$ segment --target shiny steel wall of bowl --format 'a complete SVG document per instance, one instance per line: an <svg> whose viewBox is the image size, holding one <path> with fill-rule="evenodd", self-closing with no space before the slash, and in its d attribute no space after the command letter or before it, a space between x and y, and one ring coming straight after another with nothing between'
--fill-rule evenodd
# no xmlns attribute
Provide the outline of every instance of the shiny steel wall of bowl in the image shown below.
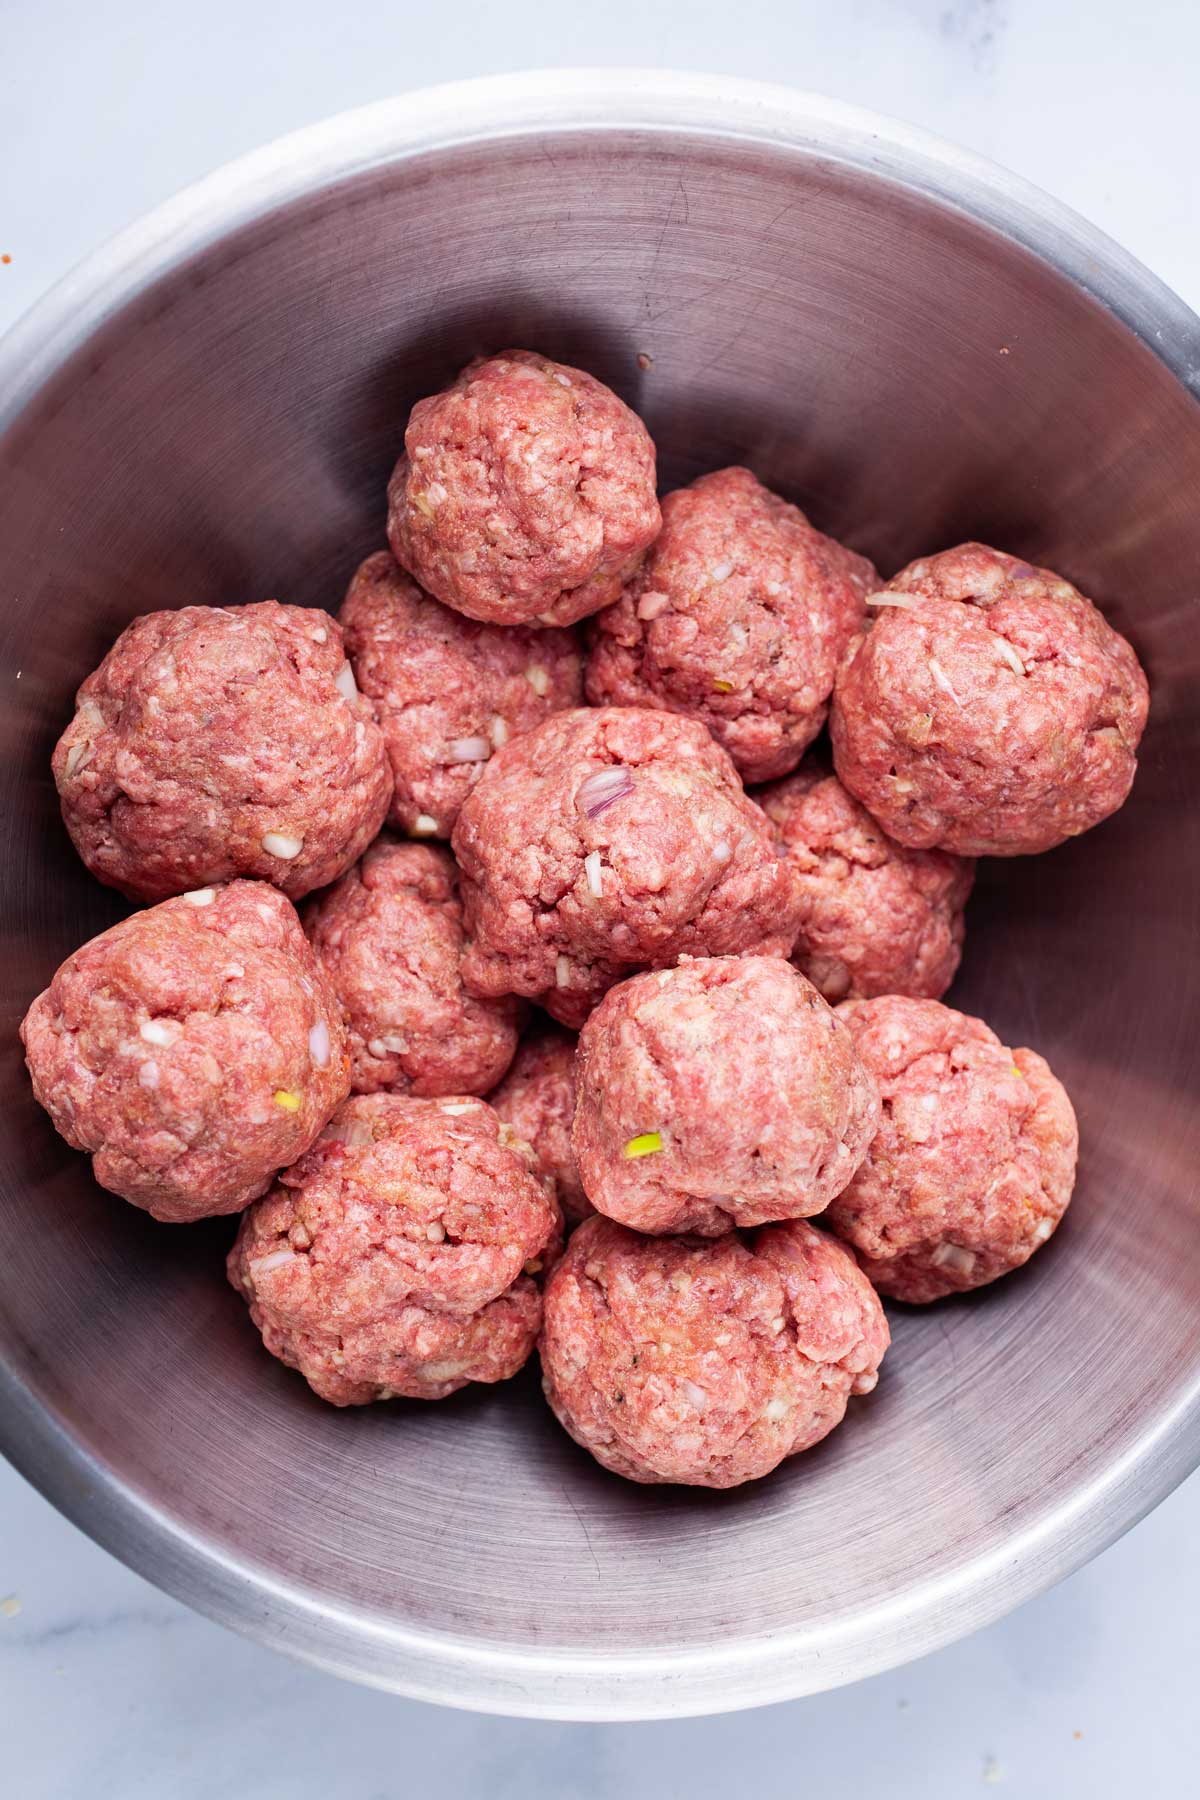
<svg viewBox="0 0 1200 1800"><path fill-rule="evenodd" d="M1186 385L1200 367L1200 324L1103 236L1018 181L915 132L815 99L713 79L549 73L406 98L323 126L221 173L125 235L35 311L0 354L4 1088L0 1124L0 1428L8 1453L79 1523L155 1580L242 1629L347 1673L414 1694L509 1712L625 1717L751 1705L867 1674L980 1624L1076 1565L1165 1493L1200 1449L1200 1271L1196 1268L1200 975L1194 940L1200 870L1199 406ZM1131 803L1115 819L1048 857L983 866L953 1002L1046 1055L1077 1103L1084 1147L1079 1192L1062 1231L1025 1272L929 1317L900 1314L878 1391L828 1443L755 1487L721 1496L625 1487L569 1444L524 1376L517 1390L338 1415L265 1357L221 1271L229 1225L165 1229L100 1192L33 1103L14 1036L20 1014L62 958L122 906L86 877L60 827L47 763L76 686L135 612L194 601L336 601L359 558L382 544L384 490L411 402L447 381L472 354L523 344L592 370L646 416L667 486L740 462L889 573L916 553L975 537L1060 570L1098 600L1148 665L1153 710Z"/></svg>

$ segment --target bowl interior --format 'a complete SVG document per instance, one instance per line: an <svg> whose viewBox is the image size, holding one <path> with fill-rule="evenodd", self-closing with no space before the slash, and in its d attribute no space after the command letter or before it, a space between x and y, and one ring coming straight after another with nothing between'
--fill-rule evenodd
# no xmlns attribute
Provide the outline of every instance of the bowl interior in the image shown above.
<svg viewBox="0 0 1200 1800"><path fill-rule="evenodd" d="M1127 1523L1184 1464L1171 1422L1197 1387L1197 915L1200 410L1164 362L1112 311L1031 249L862 155L688 129L545 131L388 159L294 197L179 260L121 303L47 376L0 443L3 898L0 1335L9 1450L75 1517L158 1579L247 1629L379 1683L511 1710L630 1713L745 1704L860 1674L992 1614ZM1153 711L1133 800L1115 820L1048 857L983 864L954 1001L1047 1056L1076 1099L1083 1140L1079 1193L1063 1230L1028 1270L980 1296L893 1318L895 1344L877 1391L827 1444L754 1487L723 1495L634 1488L603 1474L556 1429L532 1377L443 1403L333 1412L264 1354L221 1270L230 1225L159 1227L99 1190L32 1102L14 1033L25 1007L66 953L119 915L122 904L87 879L62 832L47 760L77 684L132 615L153 607L277 598L335 608L357 559L383 543L384 489L409 406L478 352L529 344L595 371L643 413L658 443L664 487L742 461L890 572L914 554L975 536L1064 571L1129 635L1150 671Z"/></svg>

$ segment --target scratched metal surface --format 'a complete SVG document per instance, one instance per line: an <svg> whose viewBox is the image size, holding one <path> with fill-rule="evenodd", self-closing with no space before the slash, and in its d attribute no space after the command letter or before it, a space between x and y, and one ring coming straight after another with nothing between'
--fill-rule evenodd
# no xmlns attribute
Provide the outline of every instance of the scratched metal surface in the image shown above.
<svg viewBox="0 0 1200 1800"><path fill-rule="evenodd" d="M911 1656L983 1622L1068 1570L1154 1503L1199 1455L1197 987L1200 410L1185 381L1200 361L1198 322L1115 247L1021 184L906 130L783 92L659 77L522 77L371 109L240 164L125 237L43 307L5 350L0 448L1 646L9 702L4 711L0 1428L7 1451L75 1520L166 1587L248 1632L346 1673L422 1696L505 1711L600 1717L720 1710L827 1686ZM643 412L659 444L665 484L742 460L888 569L920 550L976 535L1063 569L1103 604L1148 662L1155 708L1134 800L1117 820L1050 857L983 868L956 1000L1047 1055L1077 1098L1085 1146L1078 1199L1065 1228L1029 1270L988 1294L895 1319L895 1344L878 1391L827 1444L756 1487L722 1496L636 1489L604 1475L556 1430L528 1374L509 1390L337 1415L262 1353L220 1270L228 1226L164 1229L100 1193L32 1104L13 1034L25 1005L66 951L117 915L118 903L85 880L59 828L46 760L76 684L132 614L160 605L278 597L333 606L356 559L382 542L383 488L409 405L478 351L529 343L593 369Z"/></svg>

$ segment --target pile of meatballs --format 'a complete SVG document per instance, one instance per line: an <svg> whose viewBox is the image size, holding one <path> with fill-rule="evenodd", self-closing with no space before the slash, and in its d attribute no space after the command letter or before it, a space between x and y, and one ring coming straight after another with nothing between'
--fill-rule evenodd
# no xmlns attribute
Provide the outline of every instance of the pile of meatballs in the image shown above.
<svg viewBox="0 0 1200 1800"><path fill-rule="evenodd" d="M27 1013L22 1033L36 1097L104 1187L168 1223L241 1214L227 1270L267 1348L337 1407L403 1396L429 1400L514 1375L538 1347L547 1399L561 1423L607 1468L636 1481L736 1486L817 1443L875 1383L890 1337L880 1296L920 1305L991 1282L1027 1261L1059 1225L1074 1185L1078 1133L1069 1097L1041 1056L940 1002L958 967L975 856L1040 853L1112 815L1130 792L1148 688L1133 649L1068 580L976 543L920 558L888 581L741 467L713 472L658 502L654 446L640 419L590 374L517 350L479 362L413 409L387 496L387 544L355 572L338 616L285 604L189 605L136 618L85 682L52 761L67 830L91 874L143 907L71 955Z"/></svg>

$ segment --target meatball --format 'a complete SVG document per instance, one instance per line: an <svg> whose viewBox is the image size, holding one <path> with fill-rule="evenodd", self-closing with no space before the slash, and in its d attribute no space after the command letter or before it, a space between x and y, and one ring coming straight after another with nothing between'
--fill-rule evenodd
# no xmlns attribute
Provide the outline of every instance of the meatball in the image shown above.
<svg viewBox="0 0 1200 1800"><path fill-rule="evenodd" d="M54 750L53 767L67 830L91 873L133 900L152 901L236 876L260 876L294 899L339 877L376 835L387 813L393 784L383 738L344 658L340 629L326 613L268 602L231 608L193 606L141 616L129 626L78 692L76 714Z"/></svg>
<svg viewBox="0 0 1200 1800"><path fill-rule="evenodd" d="M27 1013L21 1031L36 1097L71 1147L91 1153L97 1182L161 1220L180 1223L240 1211L268 1188L278 1169L305 1153L349 1090L349 1057L339 1004L311 952L291 903L266 883L236 882L224 888L198 890L135 914L91 940L67 959Z"/></svg>
<svg viewBox="0 0 1200 1800"><path fill-rule="evenodd" d="M850 1252L801 1220L765 1227L747 1239L733 1232L712 1240L648 1238L601 1217L581 1224L547 1283L541 1350L546 1396L564 1428L608 1469L636 1481L683 1483L724 1489L767 1474L786 1458L813 1446L842 1420L850 1394L871 1392L890 1337L881 1304Z"/></svg>
<svg viewBox="0 0 1200 1800"><path fill-rule="evenodd" d="M246 1214L228 1260L229 1280L245 1296L268 1351L303 1374L316 1393L337 1406L400 1396L439 1400L469 1382L505 1380L524 1365L541 1324L541 1292L533 1278L558 1224L554 1203L532 1169L532 1156L483 1101L463 1098L429 1100L380 1094L350 1098L309 1153L281 1175L278 1185Z"/></svg>
<svg viewBox="0 0 1200 1800"><path fill-rule="evenodd" d="M353 1092L372 1093L384 1089L426 1097L486 1093L506 1071L517 1047L521 1004L510 998L480 1000L466 991L459 976L464 937L456 865L443 847L379 840L340 882L307 905L302 923L348 1020Z"/></svg>
<svg viewBox="0 0 1200 1800"><path fill-rule="evenodd" d="M369 557L356 572L338 617L359 688L373 702L387 745L395 783L390 819L395 826L411 835L449 837L462 802L493 750L561 708L577 706L582 700L582 658L574 634L560 630L489 626L468 620L422 592L387 551Z"/></svg>
<svg viewBox="0 0 1200 1800"><path fill-rule="evenodd" d="M734 467L713 473L665 497L662 533L616 603L595 618L587 674L587 692L592 703L659 707L699 718L749 781L764 781L792 770L825 721L837 663L851 637L862 629L865 595L879 583L872 564L818 532L798 509L764 488L748 470Z"/></svg>
<svg viewBox="0 0 1200 1800"><path fill-rule="evenodd" d="M571 1132L576 1100L575 1061L576 1037L549 1023L523 1039L507 1076L488 1098L497 1113L533 1148L538 1172L552 1183L567 1224L573 1226L594 1210L585 1196L571 1145Z"/></svg>
<svg viewBox="0 0 1200 1800"><path fill-rule="evenodd" d="M612 982L640 967L670 964L681 954L790 953L799 920L791 867L778 853L771 824L745 794L729 759L697 721L650 710L603 708L561 712L496 754L463 806L453 840L463 876L468 947L462 967L467 987L484 996L511 992L534 997L562 1023L577 1027Z"/></svg>
<svg viewBox="0 0 1200 1800"><path fill-rule="evenodd" d="M388 540L397 559L436 598L471 618L501 624L567 625L611 603L660 529L653 444L641 420L594 376L518 349L470 364L449 388L415 405L405 433L406 453L397 465L388 489Z"/></svg>
<svg viewBox="0 0 1200 1800"><path fill-rule="evenodd" d="M1067 1094L1042 1058L1029 1049L1009 1050L983 1022L933 1001L892 996L845 1002L838 1010L881 1090L883 1111L877 1135L855 1177L828 1210L827 1223L854 1246L866 1272L880 1291L899 1300L921 1303L984 1285L1024 1263L1054 1231L1071 1198L1079 1143L1075 1116Z"/></svg>
<svg viewBox="0 0 1200 1800"><path fill-rule="evenodd" d="M851 646L839 670L830 721L836 773L893 839L914 849L937 847L967 855L1013 855L1045 851L1100 822L1119 808L1130 791L1148 708L1147 682L1131 647L1070 583L993 549L972 543L910 564L870 603L879 609L871 629Z"/></svg>
<svg viewBox="0 0 1200 1800"><path fill-rule="evenodd" d="M640 1231L715 1235L731 1228L820 1213L850 1180L874 1135L880 1110L875 1085L859 1060L850 1033L809 982L784 960L768 957L685 960L676 968L639 975L612 989L586 1022L579 1040L576 1111L572 1142L585 1192L598 1211Z"/></svg>
<svg viewBox="0 0 1200 1800"><path fill-rule="evenodd" d="M974 862L937 850L911 850L893 842L829 771L815 762L754 796L775 825L797 877L802 907L793 961L829 1002L892 993L939 998L949 986L959 966L964 933L963 909L974 881Z"/></svg>

